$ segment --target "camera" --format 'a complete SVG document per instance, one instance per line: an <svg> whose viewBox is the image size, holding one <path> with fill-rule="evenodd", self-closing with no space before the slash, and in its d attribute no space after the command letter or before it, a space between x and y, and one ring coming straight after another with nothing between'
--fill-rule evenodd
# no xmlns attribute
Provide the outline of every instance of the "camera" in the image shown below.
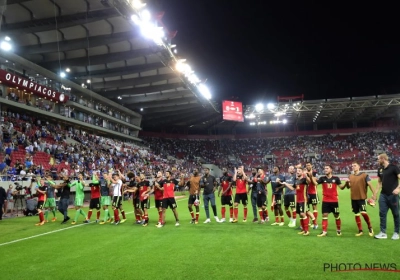
<svg viewBox="0 0 400 280"><path fill-rule="evenodd" d="M19 183L14 183L16 186L16 190L18 191L20 191L24 188L20 185L19 184Z"/></svg>

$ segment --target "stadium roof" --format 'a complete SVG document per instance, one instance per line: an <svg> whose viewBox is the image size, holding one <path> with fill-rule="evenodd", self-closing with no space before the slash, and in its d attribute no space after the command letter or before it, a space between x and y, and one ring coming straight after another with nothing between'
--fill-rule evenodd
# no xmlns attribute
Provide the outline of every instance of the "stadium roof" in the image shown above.
<svg viewBox="0 0 400 280"><path fill-rule="evenodd" d="M131 16L138 13L132 8L131 1L123 0L70 0L66 1L46 0L8 0L1 27L2 34L12 38L15 53L55 73L62 73L68 68L67 78L79 85L83 84L95 92L143 115L141 127L168 126L179 122L172 112L179 112L179 117L183 120L203 119L205 115L217 113L214 104L202 96L196 87L175 69L176 56L167 48L143 37L140 28L131 20ZM171 47L171 40L176 33L167 31L163 42ZM154 19L160 26L162 14L158 15L153 13Z"/></svg>
<svg viewBox="0 0 400 280"><path fill-rule="evenodd" d="M141 127L145 130L170 132L174 130L187 133L226 133L251 131L309 130L315 128L333 128L334 124L341 126L369 126L375 120L399 119L400 111L400 95L387 95L340 99L302 100L287 100L283 102L277 102L269 109L266 103L261 110L254 105L244 105L245 122L241 123L223 120L219 105L203 97L186 76L176 71L177 58L169 48L144 38L139 27L130 19L135 12L126 0L71 0L67 1L45 0L8 0L1 27L2 34L10 37L16 45L13 52L57 74L69 67L68 79L80 85L85 84L91 89L105 97L143 115ZM171 40L177 32L167 30L165 44L172 47ZM157 18L161 24L162 13Z"/></svg>

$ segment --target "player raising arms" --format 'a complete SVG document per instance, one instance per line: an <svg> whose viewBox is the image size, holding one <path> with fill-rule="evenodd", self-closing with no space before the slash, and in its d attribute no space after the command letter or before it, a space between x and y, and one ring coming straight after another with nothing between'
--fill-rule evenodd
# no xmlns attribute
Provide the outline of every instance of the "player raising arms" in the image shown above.
<svg viewBox="0 0 400 280"><path fill-rule="evenodd" d="M140 181L141 181L140 176L135 176L134 172L130 172L126 175L129 179L129 181L126 185L127 189L126 189L125 193L128 192L132 193L132 201L134 209L134 211L136 219L136 224L141 224L143 223L142 219L143 215L143 213L140 207L140 202L139 189L138 185Z"/></svg>
<svg viewBox="0 0 400 280"><path fill-rule="evenodd" d="M247 200L248 202L247 193L247 186L246 188L247 177L243 170L243 167L239 167L237 170L235 166L233 180L236 184L236 192L234 202L234 216L233 223L237 223L238 221L238 206L240 202L242 203L244 212L243 222L247 222Z"/></svg>
<svg viewBox="0 0 400 280"><path fill-rule="evenodd" d="M165 215L166 209L171 208L174 214L176 221L175 226L180 226L179 221L178 214L177 209L176 211L177 206L174 195L174 191L175 185L177 185L180 183L176 180L171 178L171 171L167 171L165 172L166 178L159 183L160 182L155 182L156 186L160 187L163 192L162 213L162 219L161 223L156 226L159 228L164 227L165 223Z"/></svg>
<svg viewBox="0 0 400 280"><path fill-rule="evenodd" d="M339 208L337 188L345 188L341 184L340 178L332 175L332 167L329 165L325 165L324 170L325 176L320 177L317 181L313 176L312 179L313 184L317 185L322 184L322 193L323 197L322 204L322 212L323 216L322 221L322 233L316 236L323 237L327 236L328 222L328 217L329 213L333 213L336 220L337 236L341 236L341 222L339 212Z"/></svg>
<svg viewBox="0 0 400 280"><path fill-rule="evenodd" d="M275 215L275 222L270 225L276 225L283 226L284 224L284 216L282 208L282 195L283 191L282 184L285 180L285 179L283 175L279 174L280 170L279 166L275 166L274 165L272 174L268 177L266 184L271 183L272 193L271 206L271 210L273 210ZM290 211L289 213L289 218L290 216Z"/></svg>
<svg viewBox="0 0 400 280"><path fill-rule="evenodd" d="M313 229L317 229L318 227L317 221L318 213L317 205L319 202L317 188L317 186L313 184L312 179L310 178L318 176L317 175L317 173L313 171L313 167L311 163L307 161L306 166L306 170L305 174L307 179L308 186L307 190L308 200L308 209L311 211L310 205L312 205L312 209L314 218L313 223Z"/></svg>
<svg viewBox="0 0 400 280"><path fill-rule="evenodd" d="M45 211L45 221L48 222L48 217L49 211L51 211L53 215L52 222L56 222L56 213L55 206L56 208L55 194L55 190L54 186L56 185L54 181L52 181L52 176L48 175L47 174L45 183L46 187L46 200L44 205Z"/></svg>
<svg viewBox="0 0 400 280"><path fill-rule="evenodd" d="M351 200L353 213L355 214L355 218L358 228L359 232L354 235L358 237L363 235L363 231L361 221L360 212L368 226L369 236L373 236L374 233L372 227L369 216L366 211L367 188L368 186L374 195L375 191L372 186L370 177L366 173L360 172L360 166L357 162L353 162L352 165L353 174L350 175L344 186L350 189Z"/></svg>
<svg viewBox="0 0 400 280"><path fill-rule="evenodd" d="M225 214L226 212L225 205L229 205L230 215L230 222L233 222L233 211L232 190L232 176L229 176L228 172L226 168L223 168L223 175L220 179L220 184L218 192L219 197L222 191L221 200L221 212L222 218L219 222L225 222Z"/></svg>
<svg viewBox="0 0 400 280"><path fill-rule="evenodd" d="M200 183L200 179L201 177L199 173L197 168L193 169L193 174L190 178L187 183L187 187L189 188L188 209L190 213L191 217L191 224L198 224L199 218L199 214L200 210L199 209ZM196 212L196 216L194 216L193 207L194 204L195 206Z"/></svg>
<svg viewBox="0 0 400 280"><path fill-rule="evenodd" d="M96 180L97 180L100 186L101 201L100 202L104 212L104 219L99 224L103 225L104 224L111 221L111 216L108 208L111 204L111 199L109 195L110 193L110 188L109 190L110 185L109 174L105 171L102 175L103 177L99 179L96 173L94 176L96 182Z"/></svg>

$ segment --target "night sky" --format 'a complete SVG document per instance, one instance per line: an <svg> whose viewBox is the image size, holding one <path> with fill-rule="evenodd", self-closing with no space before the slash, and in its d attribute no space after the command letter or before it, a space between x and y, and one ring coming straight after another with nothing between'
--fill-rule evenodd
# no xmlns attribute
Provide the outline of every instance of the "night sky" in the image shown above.
<svg viewBox="0 0 400 280"><path fill-rule="evenodd" d="M348 1L341 3L332 1L330 6L325 2L317 5L301 1L264 1L190 0L155 0L158 4L158 8L166 12L163 21L169 30L179 30L173 42L177 47L180 55L187 60L201 78L206 78L215 100L236 98L246 104L262 101L275 101L277 96L292 96L304 94L306 100L314 99L400 93L400 22L394 6L375 4L369 6L363 2Z"/></svg>

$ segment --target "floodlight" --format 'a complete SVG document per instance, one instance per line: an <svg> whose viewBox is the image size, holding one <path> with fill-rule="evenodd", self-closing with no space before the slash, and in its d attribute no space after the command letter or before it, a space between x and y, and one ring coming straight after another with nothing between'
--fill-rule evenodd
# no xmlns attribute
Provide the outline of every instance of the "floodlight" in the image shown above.
<svg viewBox="0 0 400 280"><path fill-rule="evenodd" d="M203 84L199 84L198 87L199 91L207 100L211 99L211 94L207 86Z"/></svg>
<svg viewBox="0 0 400 280"><path fill-rule="evenodd" d="M60 75L61 78L65 78L66 76L65 72L61 72Z"/></svg>
<svg viewBox="0 0 400 280"><path fill-rule="evenodd" d="M264 105L261 103L257 103L259 104L256 104L255 108L257 112L260 112L264 109Z"/></svg>
<svg viewBox="0 0 400 280"><path fill-rule="evenodd" d="M272 103L268 103L267 106L267 107L269 110L273 110L275 107L276 106Z"/></svg>

